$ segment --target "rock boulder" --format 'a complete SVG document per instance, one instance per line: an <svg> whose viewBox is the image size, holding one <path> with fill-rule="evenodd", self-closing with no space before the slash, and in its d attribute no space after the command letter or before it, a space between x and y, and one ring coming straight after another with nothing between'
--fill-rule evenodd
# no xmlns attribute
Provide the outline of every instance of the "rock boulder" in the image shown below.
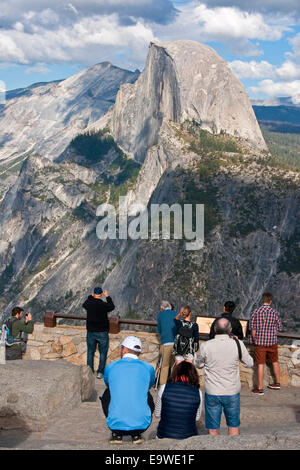
<svg viewBox="0 0 300 470"><path fill-rule="evenodd" d="M29 360L23 361L8 361L5 365L1 365L0 380L0 428L2 420L8 421L10 417L18 420L22 419L25 422L44 422L53 417L58 416L63 412L70 410L79 405L84 400L88 399L94 391L95 381L94 377L90 369L86 366L79 366L63 361L33 361Z"/></svg>

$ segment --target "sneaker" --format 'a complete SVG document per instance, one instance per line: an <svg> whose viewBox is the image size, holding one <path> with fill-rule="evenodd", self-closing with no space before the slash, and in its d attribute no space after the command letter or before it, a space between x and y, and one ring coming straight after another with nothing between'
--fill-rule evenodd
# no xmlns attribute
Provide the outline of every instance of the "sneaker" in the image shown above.
<svg viewBox="0 0 300 470"><path fill-rule="evenodd" d="M140 444L144 442L144 440L140 434L138 435L132 436L132 443L136 444Z"/></svg>
<svg viewBox="0 0 300 470"><path fill-rule="evenodd" d="M280 390L280 383L272 383L274 384L269 384L268 387L270 389L276 390Z"/></svg>
<svg viewBox="0 0 300 470"><path fill-rule="evenodd" d="M112 435L110 440L110 444L121 444L123 443L123 439L122 435L119 435L113 432L112 431Z"/></svg>
<svg viewBox="0 0 300 470"><path fill-rule="evenodd" d="M260 389L256 387L256 389L255 387L252 391L253 394L260 395L264 395L264 390L262 389Z"/></svg>
<svg viewBox="0 0 300 470"><path fill-rule="evenodd" d="M97 373L97 379L103 379L104 375L101 373Z"/></svg>

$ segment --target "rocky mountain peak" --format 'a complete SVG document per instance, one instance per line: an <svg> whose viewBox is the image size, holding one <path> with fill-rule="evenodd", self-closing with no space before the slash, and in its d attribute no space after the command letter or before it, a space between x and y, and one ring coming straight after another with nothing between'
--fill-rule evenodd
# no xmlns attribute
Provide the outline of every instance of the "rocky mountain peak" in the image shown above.
<svg viewBox="0 0 300 470"><path fill-rule="evenodd" d="M134 84L127 83L120 88L110 120L109 125L116 140L127 152L132 153L137 160L143 161L148 148L156 142L163 120L170 120L176 122L183 122L187 120L195 120L204 129L213 133L225 132L245 140L254 148L265 149L266 145L263 138L246 91L224 60L211 48L194 41L186 40L180 40L168 43L151 42L145 69Z"/></svg>
<svg viewBox="0 0 300 470"><path fill-rule="evenodd" d="M84 131L86 127L101 117L113 104L120 85L127 82L135 82L140 72L132 72L118 68L108 62L104 62L91 67L63 80L41 84L14 91L8 93L9 98L1 109L0 122L0 161L12 161L22 154L33 152L37 153L52 160L58 157L74 137Z"/></svg>

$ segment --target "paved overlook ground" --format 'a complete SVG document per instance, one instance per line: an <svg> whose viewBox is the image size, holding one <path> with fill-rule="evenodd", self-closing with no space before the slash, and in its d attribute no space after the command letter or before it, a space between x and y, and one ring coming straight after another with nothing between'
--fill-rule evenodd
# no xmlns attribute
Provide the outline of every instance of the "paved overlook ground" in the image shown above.
<svg viewBox="0 0 300 470"><path fill-rule="evenodd" d="M10 422L9 418L2 423L0 429L0 449L45 450L123 450L144 449L157 450L161 449L192 450L220 449L238 450L249 449L253 450L300 449L300 388L284 388L280 391L266 390L264 396L253 396L250 390L243 390L241 394L241 435L237 437L228 437L225 424L223 420L220 436L214 437L207 436L204 426L204 414L202 413L199 429L199 436L180 441L176 441L171 439L157 440L155 438L158 419L154 417L150 428L144 433L145 441L142 445L133 446L130 440L124 439L123 445L111 446L108 441L110 436L100 404L99 397L103 392L105 387L103 381L96 380L96 389L89 400L49 421L38 429L31 429L20 421ZM155 399L157 392L152 390Z"/></svg>

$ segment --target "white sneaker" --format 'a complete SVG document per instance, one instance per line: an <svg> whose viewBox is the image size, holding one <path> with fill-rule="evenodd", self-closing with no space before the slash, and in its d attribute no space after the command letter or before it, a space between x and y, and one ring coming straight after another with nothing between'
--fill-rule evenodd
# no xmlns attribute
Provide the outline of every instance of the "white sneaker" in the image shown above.
<svg viewBox="0 0 300 470"><path fill-rule="evenodd" d="M97 373L97 379L103 379L104 375L101 373Z"/></svg>

